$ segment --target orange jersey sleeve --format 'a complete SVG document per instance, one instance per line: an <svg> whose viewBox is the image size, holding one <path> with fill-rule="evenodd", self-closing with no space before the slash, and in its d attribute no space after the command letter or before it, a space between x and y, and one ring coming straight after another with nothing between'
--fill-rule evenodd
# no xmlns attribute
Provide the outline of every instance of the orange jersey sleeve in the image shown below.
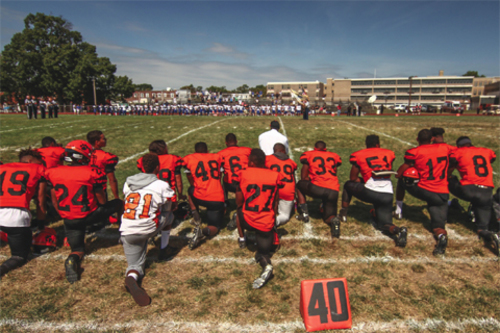
<svg viewBox="0 0 500 333"><path fill-rule="evenodd" d="M94 166L101 170L103 173L107 173L114 172L116 166L118 162L118 158L116 155L106 152L102 150L98 149L93 151L91 158L90 165Z"/></svg>
<svg viewBox="0 0 500 333"><path fill-rule="evenodd" d="M84 218L97 209L98 205L94 190L96 188L102 188L106 181L106 175L96 167L86 166L62 166L47 170L47 179L51 186L55 191L58 204L56 208L62 218L71 220Z"/></svg>
<svg viewBox="0 0 500 333"><path fill-rule="evenodd" d="M372 171L387 171L392 170L395 157L395 153L391 150L380 148L367 148L353 153L350 157L350 163L357 166L360 170L363 179L365 183L372 177Z"/></svg>
<svg viewBox="0 0 500 333"><path fill-rule="evenodd" d="M209 201L224 202L224 194L220 180L220 173L221 159L218 154L204 153L195 153L186 156L180 161L180 165L188 169L193 177L194 181L194 193L195 197L201 200Z"/></svg>
<svg viewBox="0 0 500 333"><path fill-rule="evenodd" d="M342 162L340 156L335 153L324 150L316 150L306 152L301 155L300 162L309 166L309 175L311 183L318 186L338 191L340 187L337 176L337 167L341 165Z"/></svg>
<svg viewBox="0 0 500 333"><path fill-rule="evenodd" d="M246 169L248 165L249 156L252 148L244 147L232 146L222 150L218 153L221 157L222 166L224 170L224 182L228 183L232 183L238 171Z"/></svg>
<svg viewBox="0 0 500 333"><path fill-rule="evenodd" d="M63 165L64 158L65 154L65 149L61 147L47 147L43 148L40 148L36 150L42 155L46 168L52 168L54 167Z"/></svg>
<svg viewBox="0 0 500 333"><path fill-rule="evenodd" d="M29 209L29 204L36 192L37 186L41 181L45 181L46 171L45 167L41 164L27 163L8 163L0 166L0 207L5 208L20 208Z"/></svg>
<svg viewBox="0 0 500 333"><path fill-rule="evenodd" d="M250 167L238 174L236 181L238 183L244 198L244 202L242 210L245 220L249 225L259 230L265 231L269 231L275 226L275 215L274 206L277 190L282 185L280 173L267 169Z"/></svg>
<svg viewBox="0 0 500 333"><path fill-rule="evenodd" d="M460 173L461 179L460 181L462 185L481 185L489 187L494 187L493 178L493 171L492 164L496 158L495 152L490 149L471 146L469 147L463 147L455 149L451 156L451 159L455 160L457 164L457 169Z"/></svg>
<svg viewBox="0 0 500 333"><path fill-rule="evenodd" d="M274 155L267 155L266 158L266 167L270 169L279 173L281 177L280 179L283 184L283 187L279 189L279 198L283 200L290 201L294 200L295 196L295 184L296 186L295 172L297 169L297 165L294 161L290 159L282 160Z"/></svg>
<svg viewBox="0 0 500 333"><path fill-rule="evenodd" d="M449 162L449 157L455 148L445 143L440 143L438 144L424 144L406 151L404 158L406 162L413 163L415 168L418 170L420 176L420 180L417 186L435 193L449 193L448 188L447 173Z"/></svg>

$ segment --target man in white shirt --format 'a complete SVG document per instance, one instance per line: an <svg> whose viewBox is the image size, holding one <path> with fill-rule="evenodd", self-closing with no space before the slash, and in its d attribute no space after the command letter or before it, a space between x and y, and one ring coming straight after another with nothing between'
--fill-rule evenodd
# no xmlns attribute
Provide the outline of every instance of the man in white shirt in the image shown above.
<svg viewBox="0 0 500 333"><path fill-rule="evenodd" d="M282 143L286 148L286 152L288 155L289 146L287 137L280 133L279 130L280 126L278 121L273 120L270 125L271 130L263 133L259 136L259 145L261 150L263 150L266 155L272 155L274 152L273 148L276 143Z"/></svg>
<svg viewBox="0 0 500 333"><path fill-rule="evenodd" d="M158 156L154 154L146 154L142 159L143 168L145 172L128 177L124 186L125 207L120 228L121 241L128 264L126 272L125 285L137 304L141 306L146 306L150 304L151 300L146 291L139 286L144 274L148 240L161 232L161 247L165 248L168 243L170 231L161 231L166 227L172 223L173 219L171 198L176 194L171 188L168 183L157 178L160 166Z"/></svg>

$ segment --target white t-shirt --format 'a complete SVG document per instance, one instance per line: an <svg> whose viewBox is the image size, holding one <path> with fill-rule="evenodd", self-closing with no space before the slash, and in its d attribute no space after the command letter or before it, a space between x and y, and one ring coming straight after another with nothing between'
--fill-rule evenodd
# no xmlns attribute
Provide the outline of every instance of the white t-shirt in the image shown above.
<svg viewBox="0 0 500 333"><path fill-rule="evenodd" d="M175 193L170 187L169 184L161 180L157 180L133 192L126 182L123 189L125 200L125 211L122 217L122 223L119 230L122 236L134 234L149 234L155 232L160 226L168 224L164 221L173 221L173 216L171 210L171 199Z"/></svg>
<svg viewBox="0 0 500 333"><path fill-rule="evenodd" d="M287 154L289 150L288 140L287 137L280 133L276 129L272 129L268 131L263 133L259 137L259 145L266 155L272 155L274 152L273 148L276 143L281 143L285 146Z"/></svg>
<svg viewBox="0 0 500 333"><path fill-rule="evenodd" d="M22 208L0 208L0 226L5 227L29 227L31 224L31 214L29 210Z"/></svg>
<svg viewBox="0 0 500 333"><path fill-rule="evenodd" d="M365 187L375 192L384 193L388 193L392 194L393 192L393 188L392 183L390 178L388 179L373 179L373 177L372 177L365 183Z"/></svg>

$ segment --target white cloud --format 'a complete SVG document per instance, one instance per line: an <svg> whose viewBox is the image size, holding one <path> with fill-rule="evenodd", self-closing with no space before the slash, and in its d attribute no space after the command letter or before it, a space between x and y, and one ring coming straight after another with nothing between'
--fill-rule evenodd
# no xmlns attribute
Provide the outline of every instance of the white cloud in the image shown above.
<svg viewBox="0 0 500 333"><path fill-rule="evenodd" d="M206 49L205 52L209 52L214 53L231 57L238 59L244 59L248 58L248 54L246 53L237 51L236 49L230 46L219 43L214 42L212 47Z"/></svg>

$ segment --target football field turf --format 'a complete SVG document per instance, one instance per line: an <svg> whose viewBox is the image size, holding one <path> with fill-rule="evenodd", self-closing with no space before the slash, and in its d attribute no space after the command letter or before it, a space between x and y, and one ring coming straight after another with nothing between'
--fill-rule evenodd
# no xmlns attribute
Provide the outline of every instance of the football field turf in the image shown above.
<svg viewBox="0 0 500 333"><path fill-rule="evenodd" d="M172 244L183 248L174 259L165 263L156 263L157 247L149 245L149 263L143 285L153 300L150 306L139 308L124 288L124 273L127 265L116 226L87 236L87 255L82 264L84 271L80 281L70 285L64 276L64 261L71 250L62 246L64 231L62 220L49 225L57 230L59 247L55 252L32 259L24 266L7 274L0 282L0 330L4 331L137 332L167 331L186 332L304 332L299 313L300 281L308 279L347 277L354 329L359 332L422 332L431 331L498 332L500 328L500 262L477 238L465 212L450 209L448 220L449 245L444 259L433 257L434 240L429 230L429 216L425 203L406 194L403 220L394 223L409 227L408 246L403 249L395 247L393 241L374 229L369 221L370 205L353 198L346 223L341 224L341 239L331 240L329 228L320 219L319 201L307 198L312 222L304 224L294 218L280 230L282 248L273 256L274 278L261 290L252 290L251 283L262 271L253 259L254 252L239 249L236 234L223 228L219 235L190 251L186 244L192 228L187 219L173 231ZM380 135L381 147L396 151L395 170L402 164L404 151L415 146L418 131L423 128L444 127L446 142L454 145L459 136L468 135L475 145L492 149L500 156L499 117L384 116L380 117L312 117L307 122L298 117L254 117L130 116L61 116L57 119L29 120L22 116L2 115L0 119L0 160L4 163L17 161L17 154L22 147L39 147L42 137L51 136L64 145L73 139L85 139L86 133L96 129L102 130L109 141L105 150L117 155L120 160L115 173L121 189L126 177L137 173L136 159L146 153L150 141L163 138L168 144L169 153L184 156L194 151L194 143L205 141L211 153L225 148L224 139L227 132L236 134L239 146L258 147L257 135L268 130L270 121L277 118L282 124L281 130L289 139L291 157L299 164L300 153L313 148L317 140L325 140L328 150L338 153L344 162L337 171L341 187L350 175L349 154L364 148L366 134ZM500 162L493 163L495 187L500 185ZM236 208L233 195L224 218L224 226ZM0 261L11 255L7 245L0 248ZM184 177L184 194L189 185ZM461 205L467 210L468 203L461 201Z"/></svg>

